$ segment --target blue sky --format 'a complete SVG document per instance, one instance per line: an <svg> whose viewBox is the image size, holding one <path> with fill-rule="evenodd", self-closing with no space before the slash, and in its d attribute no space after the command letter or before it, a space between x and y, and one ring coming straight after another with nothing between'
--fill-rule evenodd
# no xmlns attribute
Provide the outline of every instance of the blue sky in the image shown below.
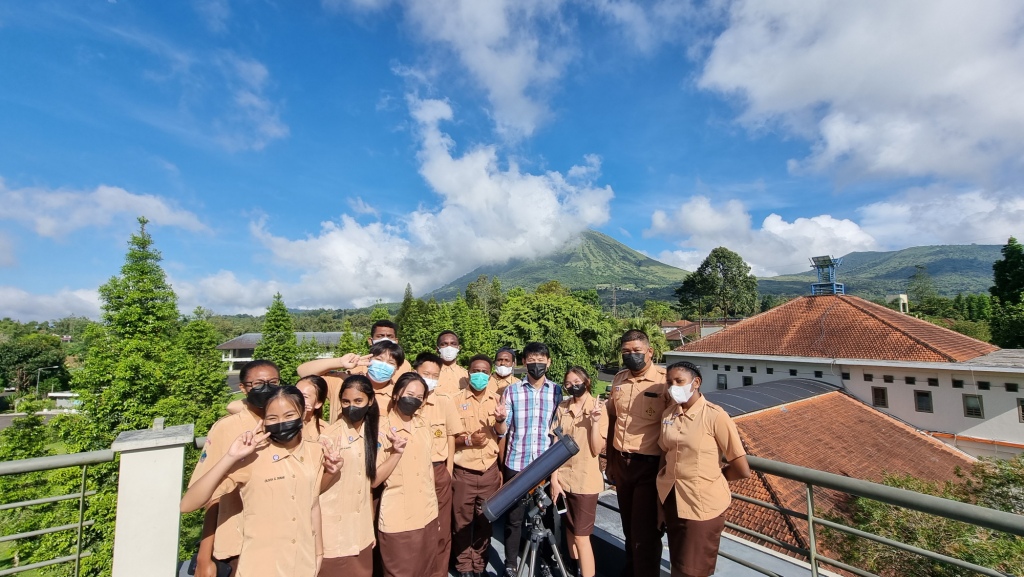
<svg viewBox="0 0 1024 577"><path fill-rule="evenodd" d="M1024 218L1021 170L1024 159L1024 4L991 1L983 11L958 2L848 3L586 0L304 0L203 0L175 3L97 1L6 3L0 14L0 316L40 320L98 312L96 287L118 271L137 215L145 214L184 311L200 305L221 313L260 312L278 290L292 307L347 307L400 298L407 281L419 295L479 266L556 251L583 229L594 228L667 263L692 270L716 245L737 250L760 276L802 271L810 255L950 243L1003 244Z"/></svg>

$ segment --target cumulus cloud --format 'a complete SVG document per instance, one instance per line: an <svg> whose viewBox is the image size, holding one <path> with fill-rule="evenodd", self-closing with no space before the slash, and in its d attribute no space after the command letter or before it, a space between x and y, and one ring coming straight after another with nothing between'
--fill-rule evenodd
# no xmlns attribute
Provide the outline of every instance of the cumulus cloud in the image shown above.
<svg viewBox="0 0 1024 577"><path fill-rule="evenodd" d="M176 207L165 199L154 195L132 193L122 188L102 185L90 190L50 189L37 187L9 188L0 178L0 220L12 220L30 227L40 236L58 238L82 228L107 226L117 218L134 218L143 214L154 225L179 227L194 232L208 231L208 227L193 213Z"/></svg>
<svg viewBox="0 0 1024 577"><path fill-rule="evenodd" d="M698 82L699 87L736 96L743 110L739 120L752 128L778 127L813 141L811 156L790 162L792 171L840 169L856 175L990 178L994 171L1021 168L1024 152L1024 72L1024 54L1024 4L1010 0L986 3L983 10L972 4L948 0L889 2L882 0L840 3L764 2L741 0L731 3L726 29L714 40Z"/></svg>
<svg viewBox="0 0 1024 577"><path fill-rule="evenodd" d="M64 289L55 294L47 295L32 294L18 288L9 286L0 286L0 317L8 317L24 321L37 320L41 321L57 319L72 315L98 318L100 313L100 300L96 290L74 290Z"/></svg>

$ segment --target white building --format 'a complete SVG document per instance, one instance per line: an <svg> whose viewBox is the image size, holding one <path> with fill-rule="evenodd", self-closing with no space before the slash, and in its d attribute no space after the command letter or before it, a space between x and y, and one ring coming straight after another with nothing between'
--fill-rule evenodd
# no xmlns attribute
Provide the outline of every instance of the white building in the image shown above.
<svg viewBox="0 0 1024 577"><path fill-rule="evenodd" d="M665 354L666 363L688 360L701 368L706 390L732 388L792 377L809 378L839 386L866 403L975 456L1009 457L1024 451L1024 361L1024 350L1005 350L851 295L804 296Z"/></svg>
<svg viewBox="0 0 1024 577"><path fill-rule="evenodd" d="M254 350L262 338L262 333L245 333L218 345L217 349L222 351L222 361L229 363L229 372L238 372L245 363L253 360ZM333 356L332 352L337 346L341 337L345 333L339 332L295 332L297 344L301 345L305 340L314 339L325 351L317 358L328 358ZM353 333L354 338L359 337Z"/></svg>

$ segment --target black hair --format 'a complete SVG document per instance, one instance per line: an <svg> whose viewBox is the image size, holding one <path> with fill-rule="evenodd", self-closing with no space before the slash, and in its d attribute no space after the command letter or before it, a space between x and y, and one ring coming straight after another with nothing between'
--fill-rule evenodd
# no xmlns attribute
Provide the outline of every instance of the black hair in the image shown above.
<svg viewBox="0 0 1024 577"><path fill-rule="evenodd" d="M632 329L624 333L620 339L619 342L620 347L629 342L639 341L647 345L650 344L649 336L643 331L638 329Z"/></svg>
<svg viewBox="0 0 1024 577"><path fill-rule="evenodd" d="M267 397L266 406L269 406L271 402L279 397L284 397L292 402L297 408L301 418L305 408L305 398L299 389L293 385L286 385L277 387L271 387L271 394Z"/></svg>
<svg viewBox="0 0 1024 577"><path fill-rule="evenodd" d="M320 406L313 409L313 414L316 420L317 431L320 431L320 421L323 415L323 404L326 399L328 392L328 384L324 378L318 375L311 375L301 378L296 382L296 386L303 381L308 381L313 384L317 392L316 396Z"/></svg>
<svg viewBox="0 0 1024 577"><path fill-rule="evenodd" d="M436 341L436 345L439 346L442 337L448 334L455 336L456 340L461 344L461 340L459 338L458 334L451 330L444 330L438 334Z"/></svg>
<svg viewBox="0 0 1024 577"><path fill-rule="evenodd" d="M496 364L498 355L504 352L510 353L512 357L514 364L516 360L516 351L512 347L505 346L498 349L495 354L494 361Z"/></svg>
<svg viewBox="0 0 1024 577"><path fill-rule="evenodd" d="M668 366L666 369L666 375L673 370L682 369L687 371L694 377L703 381L701 373L698 367L693 363L686 361L680 361Z"/></svg>
<svg viewBox="0 0 1024 577"><path fill-rule="evenodd" d="M577 365L571 367L567 370L563 379L563 383L565 382L566 378L571 373L575 374L583 380L588 392L592 393L592 381L586 369Z"/></svg>
<svg viewBox="0 0 1024 577"><path fill-rule="evenodd" d="M413 381L419 381L423 386L425 396L427 392L427 388L426 383L422 376L415 372L406 372L399 377L393 388L391 402L389 406L389 410L397 405L397 403L408 384Z"/></svg>
<svg viewBox="0 0 1024 577"><path fill-rule="evenodd" d="M372 338L378 328L383 327L390 328L395 331L397 337L398 328L396 324L389 320L383 319L375 322L371 325L370 332L370 338Z"/></svg>
<svg viewBox="0 0 1024 577"><path fill-rule="evenodd" d="M478 361L483 361L488 363L489 367L493 368L493 363L491 359L488 355L482 354L477 354L469 359L467 366L467 368L471 366L473 362Z"/></svg>
<svg viewBox="0 0 1024 577"><path fill-rule="evenodd" d="M264 359L258 359L256 360L250 361L243 365L239 372L239 381L243 383L247 382L248 374L252 371L261 367L270 367L277 371L280 378L280 371L277 365L272 361Z"/></svg>
<svg viewBox="0 0 1024 577"><path fill-rule="evenodd" d="M376 475L376 462L378 447L378 432L380 409L375 397L375 393L371 381L365 375L351 375L342 382L337 401L340 408L341 396L347 389L354 388L366 395L369 403L367 412L363 420L363 427L365 466L367 476L372 483Z"/></svg>
<svg viewBox="0 0 1024 577"><path fill-rule="evenodd" d="M416 357L413 363L414 370L418 370L421 365L425 363L433 363L440 367L444 365L443 360L436 354L429 352L423 352Z"/></svg>
<svg viewBox="0 0 1024 577"><path fill-rule="evenodd" d="M522 353L524 359L533 354L540 354L550 359L550 350L546 344L539 342L529 342L524 347Z"/></svg>
<svg viewBox="0 0 1024 577"><path fill-rule="evenodd" d="M395 361L396 369L401 367L405 361L405 353L400 345L391 341L385 340L372 345L369 349L369 354L374 357L379 356L386 352L390 355L391 359Z"/></svg>

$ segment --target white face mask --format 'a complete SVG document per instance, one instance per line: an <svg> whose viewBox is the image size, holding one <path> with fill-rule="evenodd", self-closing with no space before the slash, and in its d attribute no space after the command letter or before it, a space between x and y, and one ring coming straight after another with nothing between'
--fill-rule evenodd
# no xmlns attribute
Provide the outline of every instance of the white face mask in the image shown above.
<svg viewBox="0 0 1024 577"><path fill-rule="evenodd" d="M503 378L511 375L513 371L513 367L503 366L496 366L495 372L498 376Z"/></svg>
<svg viewBox="0 0 1024 577"><path fill-rule="evenodd" d="M383 338L372 340L370 344L374 345L383 341L396 342L390 338L386 337L381 337Z"/></svg>
<svg viewBox="0 0 1024 577"><path fill-rule="evenodd" d="M438 384L438 379L430 379L424 378L424 380L427 386L428 391L434 391Z"/></svg>
<svg viewBox="0 0 1024 577"><path fill-rule="evenodd" d="M693 396L693 379L687 385L674 385L669 387L669 391L670 395L677 404L684 404Z"/></svg>
<svg viewBox="0 0 1024 577"><path fill-rule="evenodd" d="M446 346L438 349L439 356L446 362L450 362L456 359L459 352L459 348L452 346Z"/></svg>

